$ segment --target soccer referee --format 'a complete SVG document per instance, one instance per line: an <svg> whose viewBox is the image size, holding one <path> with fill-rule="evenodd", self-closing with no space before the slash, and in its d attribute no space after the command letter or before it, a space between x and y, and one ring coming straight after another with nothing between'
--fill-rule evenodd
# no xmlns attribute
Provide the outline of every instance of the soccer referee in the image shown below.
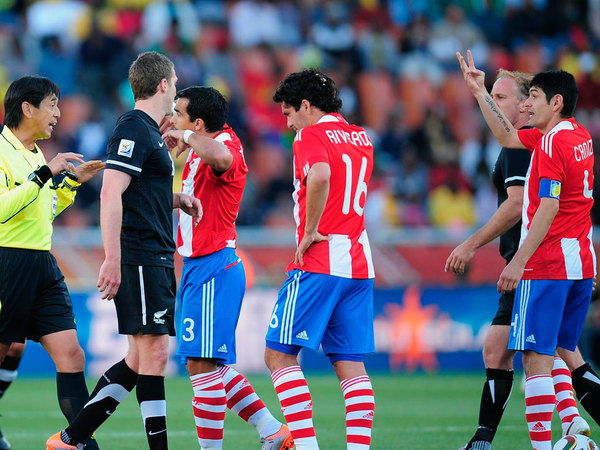
<svg viewBox="0 0 600 450"><path fill-rule="evenodd" d="M72 204L78 187L105 166L101 161L84 162L78 153L60 153L47 163L36 141L50 138L60 116L58 105L60 90L51 80L37 76L26 76L16 80L9 86L4 99L5 119L0 134L0 362L4 359L12 342L22 343L29 339L40 342L55 363L57 370L57 387L60 409L70 422L87 401L88 393L84 377L85 355L78 341L71 300L62 274L54 257L50 252L53 219ZM64 180L55 186L51 180L53 176L66 172ZM98 448L94 441L87 448ZM76 168L72 162L81 163Z"/></svg>

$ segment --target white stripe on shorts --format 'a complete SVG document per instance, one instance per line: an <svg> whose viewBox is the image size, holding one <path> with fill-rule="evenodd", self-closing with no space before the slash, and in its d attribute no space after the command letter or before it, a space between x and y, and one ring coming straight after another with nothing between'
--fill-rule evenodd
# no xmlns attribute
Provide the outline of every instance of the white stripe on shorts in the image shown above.
<svg viewBox="0 0 600 450"><path fill-rule="evenodd" d="M518 332L516 344L516 350L525 350L526 329L525 325L526 321L528 302L529 302L531 286L531 280L521 280L522 285L521 287L520 294L519 309L521 320L518 327Z"/></svg>
<svg viewBox="0 0 600 450"><path fill-rule="evenodd" d="M214 278L203 284L202 311L202 334L201 353L201 357L208 358L212 358L213 344L213 322L214 300Z"/></svg>
<svg viewBox="0 0 600 450"><path fill-rule="evenodd" d="M304 272L298 271L294 276L292 281L287 285L287 294L282 317L282 324L280 332L280 343L291 345L292 343L293 331L294 315L300 280L300 276Z"/></svg>
<svg viewBox="0 0 600 450"><path fill-rule="evenodd" d="M139 277L140 287L140 295L142 318L142 324L145 325L147 324L146 302L145 291L144 279L143 272L143 266L138 266Z"/></svg>

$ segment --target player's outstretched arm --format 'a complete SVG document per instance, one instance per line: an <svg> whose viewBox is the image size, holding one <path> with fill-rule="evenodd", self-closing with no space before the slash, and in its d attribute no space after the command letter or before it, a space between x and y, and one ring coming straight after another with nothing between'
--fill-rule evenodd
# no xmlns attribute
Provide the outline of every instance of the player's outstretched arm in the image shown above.
<svg viewBox="0 0 600 450"><path fill-rule="evenodd" d="M447 259L444 268L445 272L451 271L458 274L464 273L466 265L473 257L477 249L490 242L494 239L502 235L518 222L521 216L523 192L524 188L518 185L508 187L507 191L508 197L500 206L486 224L479 229L464 242L455 248Z"/></svg>
<svg viewBox="0 0 600 450"><path fill-rule="evenodd" d="M457 58L466 83L473 94L490 129L501 146L508 148L526 148L519 139L517 131L510 122L504 115L487 91L484 84L485 78L484 72L476 68L470 50L467 50L467 62L459 52L456 53Z"/></svg>

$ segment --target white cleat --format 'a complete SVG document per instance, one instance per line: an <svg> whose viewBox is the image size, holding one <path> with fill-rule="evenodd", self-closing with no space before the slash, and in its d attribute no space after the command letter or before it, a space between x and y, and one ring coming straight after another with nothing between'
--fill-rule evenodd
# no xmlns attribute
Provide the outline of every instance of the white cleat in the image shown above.
<svg viewBox="0 0 600 450"><path fill-rule="evenodd" d="M584 435L591 438L591 430L589 425L585 419L580 416L576 416L568 426L563 426L563 431L562 436L575 434L579 434Z"/></svg>

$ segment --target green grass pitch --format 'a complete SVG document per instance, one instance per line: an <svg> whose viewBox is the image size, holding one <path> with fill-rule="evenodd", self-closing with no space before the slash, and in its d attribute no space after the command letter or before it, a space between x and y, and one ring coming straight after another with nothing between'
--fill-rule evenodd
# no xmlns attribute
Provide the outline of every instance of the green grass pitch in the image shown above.
<svg viewBox="0 0 600 450"><path fill-rule="evenodd" d="M376 405L372 449L456 449L465 444L473 432L477 419L480 391L484 377L482 373L467 374L419 375L373 375L372 380L376 398ZM0 402L0 426L15 450L43 449L47 437L65 426L65 421L57 406L55 382L51 379L18 378ZM343 401L337 379L332 375L306 375L313 398L315 427L321 449L345 449L345 429L343 413ZM191 387L188 378L174 377L166 380L170 448L176 450L199 449L191 410ZM139 450L147 447L137 403L133 392L120 406L115 413L96 433L100 448L106 450ZM524 399L519 387L519 375L513 393L494 443L494 450L531 449L524 417ZM226 418L224 449L260 449L259 439L255 430L229 411ZM248 376L257 392L276 416L281 417L279 406L270 380L266 375ZM554 442L560 437L560 427L556 413L553 425ZM591 423L593 435L600 436L597 426L582 409L582 414ZM95 380L88 380L91 389Z"/></svg>

